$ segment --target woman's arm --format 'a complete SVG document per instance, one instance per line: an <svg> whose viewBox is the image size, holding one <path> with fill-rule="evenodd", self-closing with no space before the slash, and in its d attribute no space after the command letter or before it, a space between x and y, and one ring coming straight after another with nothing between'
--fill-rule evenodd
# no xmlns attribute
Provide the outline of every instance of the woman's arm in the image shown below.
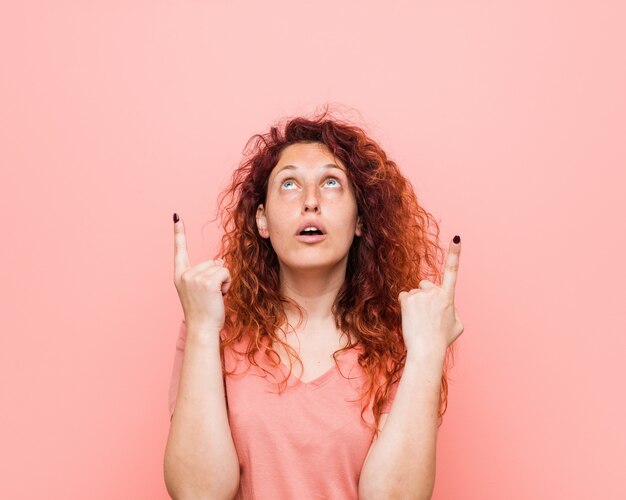
<svg viewBox="0 0 626 500"><path fill-rule="evenodd" d="M239 462L228 421L219 346L219 332L209 331L204 327L188 324L177 400L171 422L164 460L164 477L168 492L173 499L197 498L216 499L232 499L237 493L240 477Z"/></svg>
<svg viewBox="0 0 626 500"><path fill-rule="evenodd" d="M364 463L359 481L358 490L360 500L379 499L391 500L430 499L434 488L436 460L436 447L441 379L445 353L423 354L411 356L409 352L391 409L378 438L372 444Z"/></svg>

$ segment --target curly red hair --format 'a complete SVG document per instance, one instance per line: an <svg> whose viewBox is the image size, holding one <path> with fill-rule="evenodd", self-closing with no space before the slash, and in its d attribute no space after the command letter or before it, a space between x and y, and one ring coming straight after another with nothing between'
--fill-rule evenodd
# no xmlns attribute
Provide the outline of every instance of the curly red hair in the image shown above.
<svg viewBox="0 0 626 500"><path fill-rule="evenodd" d="M332 309L337 327L349 337L350 343L333 355L361 343L364 349L357 359L367 378L361 398L367 398L367 404L361 412L361 419L371 427L362 415L373 398L372 410L377 434L381 411L394 383L399 382L406 359L406 350L401 332L401 312L398 296L401 291L417 288L423 278L440 284L444 251L439 241L439 227L433 216L421 207L410 183L378 144L359 127L346 121L332 118L328 108L312 118L294 117L271 127L268 133L253 135L244 148L242 161L233 174L231 184L218 197L218 212L224 232L218 253L231 273L231 286L225 298L227 337L220 342L221 350L244 338L248 339L247 357L256 367L255 352L263 350L264 341L269 341L268 353L280 358L271 346L277 341L301 363L299 356L276 335L277 328L288 323L282 302L290 302L303 314L297 304L280 293L279 262L269 240L260 237L256 225L256 207L265 200L270 172L275 167L284 148L295 143L323 143L345 165L354 188L358 209L362 222L362 236L354 239L349 252L345 281L337 295ZM452 344L446 353L440 390L439 425L447 406L447 378L448 354L454 354Z"/></svg>

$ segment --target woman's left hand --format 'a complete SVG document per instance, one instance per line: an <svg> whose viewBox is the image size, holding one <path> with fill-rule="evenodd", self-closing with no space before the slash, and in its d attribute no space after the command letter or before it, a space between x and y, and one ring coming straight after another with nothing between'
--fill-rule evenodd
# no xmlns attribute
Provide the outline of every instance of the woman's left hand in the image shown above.
<svg viewBox="0 0 626 500"><path fill-rule="evenodd" d="M463 332L464 328L454 305L454 297L461 246L461 241L457 245L451 240L447 257L441 287L428 280L422 280L416 289L400 292L399 297L402 319L402 333L408 355L445 355L446 350Z"/></svg>

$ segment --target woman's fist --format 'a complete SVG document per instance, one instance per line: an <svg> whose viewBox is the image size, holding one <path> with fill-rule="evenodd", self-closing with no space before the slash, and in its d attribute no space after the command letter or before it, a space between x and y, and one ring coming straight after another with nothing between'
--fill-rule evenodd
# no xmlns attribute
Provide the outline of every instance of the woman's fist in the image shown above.
<svg viewBox="0 0 626 500"><path fill-rule="evenodd" d="M446 349L460 336L464 329L454 304L454 294L461 246L459 238L459 243L450 243L443 278L442 285L438 286L427 280L420 281L418 288L400 292L399 297L402 319L402 335L408 352L413 352L445 354Z"/></svg>
<svg viewBox="0 0 626 500"><path fill-rule="evenodd" d="M191 268L190 265L184 225L182 219L174 223L174 237L175 241L174 260L174 281L184 312L185 322L189 325L190 323L199 324L219 332L223 327L225 320L224 296L230 287L231 278L230 273L221 259L204 261Z"/></svg>

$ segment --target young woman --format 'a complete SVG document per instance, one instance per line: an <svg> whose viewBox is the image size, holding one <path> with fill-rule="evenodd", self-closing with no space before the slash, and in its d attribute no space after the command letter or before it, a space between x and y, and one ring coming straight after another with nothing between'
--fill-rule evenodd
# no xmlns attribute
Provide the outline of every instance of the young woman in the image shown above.
<svg viewBox="0 0 626 500"><path fill-rule="evenodd" d="M457 235L449 246L445 269L441 270L443 258L437 222L419 204L411 185L384 151L357 126L328 116L328 109L315 118L294 118L256 138L220 201L224 233L218 259L190 266L183 222L174 214L175 256L174 282L185 314L180 329L170 388L171 425L163 463L166 486L173 498L250 499L390 499L429 498L434 488L437 431L447 404L446 370L453 343L464 330L453 301L460 251L460 239Z"/></svg>

